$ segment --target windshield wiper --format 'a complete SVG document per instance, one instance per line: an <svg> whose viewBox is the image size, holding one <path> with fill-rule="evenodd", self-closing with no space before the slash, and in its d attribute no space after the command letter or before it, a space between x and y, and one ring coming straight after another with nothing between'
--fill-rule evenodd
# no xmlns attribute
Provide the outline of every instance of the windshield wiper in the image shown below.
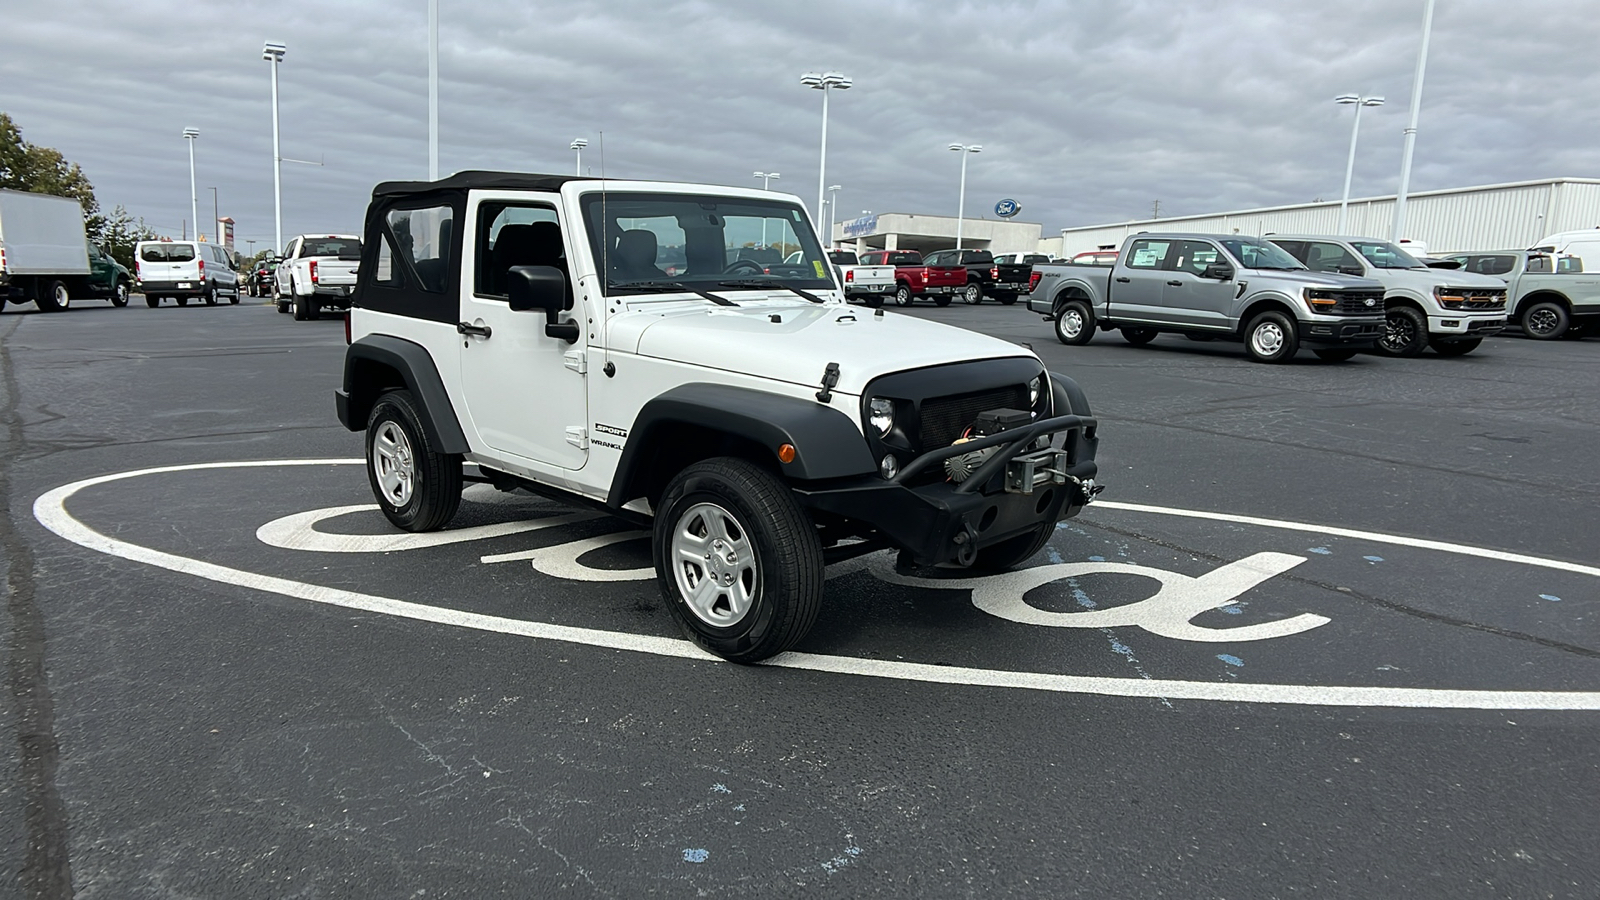
<svg viewBox="0 0 1600 900"><path fill-rule="evenodd" d="M740 305L720 296L676 282L658 281L622 282L608 281L606 287L640 291L646 293L675 293L682 292L695 294L717 305L731 307Z"/></svg>
<svg viewBox="0 0 1600 900"><path fill-rule="evenodd" d="M824 300L809 292L799 289L778 281L770 281L754 279L720 281L718 286L729 287L763 288L770 287L777 288L789 291L813 303L822 304Z"/></svg>

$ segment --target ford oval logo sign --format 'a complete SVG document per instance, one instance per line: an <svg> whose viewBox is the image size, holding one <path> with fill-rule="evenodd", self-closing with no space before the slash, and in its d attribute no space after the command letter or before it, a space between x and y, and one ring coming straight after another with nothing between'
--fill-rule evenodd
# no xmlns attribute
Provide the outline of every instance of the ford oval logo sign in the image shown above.
<svg viewBox="0 0 1600 900"><path fill-rule="evenodd" d="M1002 199L996 205L994 209L995 214L1002 218L1009 218L1018 214L1021 208L1019 203L1013 199Z"/></svg>
<svg viewBox="0 0 1600 900"><path fill-rule="evenodd" d="M1376 302L1375 298L1370 297L1365 300L1365 304L1367 307L1371 307L1375 306Z"/></svg>

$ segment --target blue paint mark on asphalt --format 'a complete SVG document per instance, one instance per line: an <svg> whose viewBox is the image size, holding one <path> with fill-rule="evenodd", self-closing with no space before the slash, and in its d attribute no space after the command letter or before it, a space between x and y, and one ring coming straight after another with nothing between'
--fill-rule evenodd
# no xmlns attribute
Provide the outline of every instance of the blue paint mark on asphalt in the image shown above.
<svg viewBox="0 0 1600 900"><path fill-rule="evenodd" d="M1549 594L1540 594L1539 597L1545 601L1560 602L1561 598L1557 596Z"/></svg>
<svg viewBox="0 0 1600 900"><path fill-rule="evenodd" d="M1240 667L1244 666L1244 661L1239 657L1229 654L1218 654L1216 658L1225 663L1231 666Z"/></svg>
<svg viewBox="0 0 1600 900"><path fill-rule="evenodd" d="M712 785L711 790L718 793L730 794L733 792L723 784L717 783Z"/></svg>
<svg viewBox="0 0 1600 900"><path fill-rule="evenodd" d="M1321 555L1331 555L1332 551L1326 547L1315 547L1309 548L1307 552L1309 552Z"/></svg>
<svg viewBox="0 0 1600 900"><path fill-rule="evenodd" d="M1062 564L1064 560L1059 551L1053 547L1047 547L1047 556L1053 564Z"/></svg>
<svg viewBox="0 0 1600 900"><path fill-rule="evenodd" d="M685 849L682 851L683 861L697 864L705 862L709 856L709 851L704 849Z"/></svg>
<svg viewBox="0 0 1600 900"><path fill-rule="evenodd" d="M1094 562L1105 562L1105 557L1097 555L1088 557L1088 560Z"/></svg>
<svg viewBox="0 0 1600 900"><path fill-rule="evenodd" d="M1371 563L1383 562L1384 560L1382 557L1369 555L1362 558Z"/></svg>
<svg viewBox="0 0 1600 900"><path fill-rule="evenodd" d="M1220 611L1226 614L1233 615L1239 615L1243 613L1243 610L1238 603L1221 607Z"/></svg>

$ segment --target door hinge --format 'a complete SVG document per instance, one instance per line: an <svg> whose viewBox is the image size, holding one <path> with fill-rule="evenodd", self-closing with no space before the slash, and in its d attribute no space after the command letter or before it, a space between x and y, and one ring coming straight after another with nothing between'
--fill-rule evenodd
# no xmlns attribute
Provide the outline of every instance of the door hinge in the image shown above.
<svg viewBox="0 0 1600 900"><path fill-rule="evenodd" d="M579 374L586 374L587 370L587 361L586 354L582 351L571 351L564 354L564 363L567 368L572 370Z"/></svg>
<svg viewBox="0 0 1600 900"><path fill-rule="evenodd" d="M580 449L586 449L588 445L587 428L580 426L570 426L565 429L566 435L566 441L570 444Z"/></svg>

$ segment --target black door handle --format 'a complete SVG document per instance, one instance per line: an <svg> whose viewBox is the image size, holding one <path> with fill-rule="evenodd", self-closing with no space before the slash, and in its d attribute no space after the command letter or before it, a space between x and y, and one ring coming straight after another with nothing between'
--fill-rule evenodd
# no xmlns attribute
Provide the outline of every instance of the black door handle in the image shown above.
<svg viewBox="0 0 1600 900"><path fill-rule="evenodd" d="M1124 276L1122 277L1118 277L1114 280L1119 283L1131 283L1131 278Z"/></svg>
<svg viewBox="0 0 1600 900"><path fill-rule="evenodd" d="M1164 283L1169 286L1183 286L1183 282L1180 280L1170 280Z"/></svg>
<svg viewBox="0 0 1600 900"><path fill-rule="evenodd" d="M459 322L456 327L459 334L468 335L468 334L478 336L487 339L491 337L492 333L492 329L488 326L478 326L470 324L466 322Z"/></svg>

